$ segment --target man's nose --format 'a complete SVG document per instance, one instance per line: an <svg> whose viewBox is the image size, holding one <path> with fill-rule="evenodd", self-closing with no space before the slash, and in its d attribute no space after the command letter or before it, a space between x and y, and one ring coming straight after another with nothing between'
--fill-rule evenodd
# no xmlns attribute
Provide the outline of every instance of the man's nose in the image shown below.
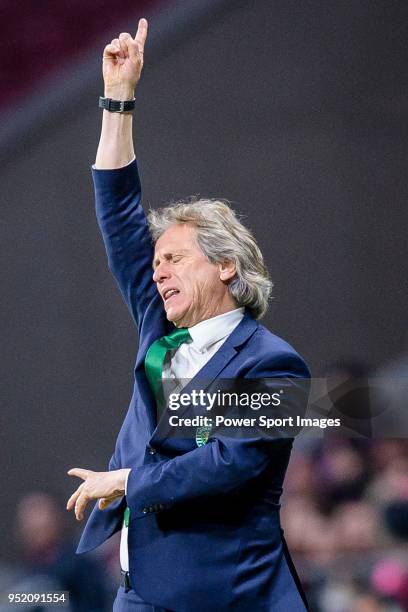
<svg viewBox="0 0 408 612"><path fill-rule="evenodd" d="M153 276L153 281L157 283L169 278L170 274L170 272L169 267L167 262L160 262L162 263L158 264L154 271Z"/></svg>

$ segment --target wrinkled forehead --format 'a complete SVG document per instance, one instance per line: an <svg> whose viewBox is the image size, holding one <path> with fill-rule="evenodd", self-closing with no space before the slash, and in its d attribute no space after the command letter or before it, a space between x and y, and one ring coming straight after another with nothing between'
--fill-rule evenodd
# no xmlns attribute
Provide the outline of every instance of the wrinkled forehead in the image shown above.
<svg viewBox="0 0 408 612"><path fill-rule="evenodd" d="M164 231L155 243L155 248L154 257L161 256L161 255L178 251L196 250L199 248L197 243L196 234L196 229L192 226L188 224L174 224Z"/></svg>

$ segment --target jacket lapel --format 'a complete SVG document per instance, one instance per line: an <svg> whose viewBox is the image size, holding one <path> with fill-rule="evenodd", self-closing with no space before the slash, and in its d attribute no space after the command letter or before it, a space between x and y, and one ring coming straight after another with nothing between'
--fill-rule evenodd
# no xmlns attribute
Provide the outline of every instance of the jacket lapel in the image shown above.
<svg viewBox="0 0 408 612"><path fill-rule="evenodd" d="M135 378L137 383L138 395L139 395L138 402L135 403L135 410L139 411L142 407L140 403L144 404L145 409L147 416L150 435L154 431L157 425L156 408L156 403L151 389L146 375L144 371L144 365L139 365L135 372Z"/></svg>

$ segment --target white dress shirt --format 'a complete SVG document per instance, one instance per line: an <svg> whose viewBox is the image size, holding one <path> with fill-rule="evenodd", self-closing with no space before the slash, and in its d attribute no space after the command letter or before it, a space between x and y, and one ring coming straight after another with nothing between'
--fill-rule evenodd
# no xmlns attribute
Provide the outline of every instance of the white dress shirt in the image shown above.
<svg viewBox="0 0 408 612"><path fill-rule="evenodd" d="M197 374L218 350L242 319L244 315L244 308L239 308L208 319L188 328L192 341L181 344L179 348L167 354L163 368L162 379L170 378L186 382ZM122 570L129 571L128 554L128 528L123 523L120 545L120 563Z"/></svg>

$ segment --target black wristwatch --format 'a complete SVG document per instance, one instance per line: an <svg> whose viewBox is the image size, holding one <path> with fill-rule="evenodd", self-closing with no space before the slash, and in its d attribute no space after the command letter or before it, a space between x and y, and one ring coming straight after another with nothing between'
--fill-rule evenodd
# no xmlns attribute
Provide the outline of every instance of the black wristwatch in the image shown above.
<svg viewBox="0 0 408 612"><path fill-rule="evenodd" d="M104 97L100 96L99 99L99 108L106 110L110 112L122 113L126 112L133 111L135 107L135 97L131 100L122 101Z"/></svg>

